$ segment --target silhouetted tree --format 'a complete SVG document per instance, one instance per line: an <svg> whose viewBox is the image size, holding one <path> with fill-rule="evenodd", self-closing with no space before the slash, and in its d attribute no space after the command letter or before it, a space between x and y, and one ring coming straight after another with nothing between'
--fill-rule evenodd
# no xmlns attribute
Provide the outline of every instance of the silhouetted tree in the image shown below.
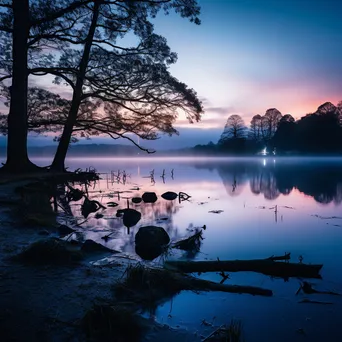
<svg viewBox="0 0 342 342"><path fill-rule="evenodd" d="M257 114L258 115L254 115L251 121L250 126L249 134L248 135L251 140L255 142L260 142L262 139L262 119L261 115Z"/></svg>
<svg viewBox="0 0 342 342"><path fill-rule="evenodd" d="M80 30L83 34L76 36L67 32L61 37L59 33L53 38L64 40L77 46L72 49L64 49L58 65L53 68L39 67L31 70L34 74L49 73L59 76L58 71L64 78L57 77L56 82L66 81L73 88L73 96L69 112L52 166L55 169L64 169L64 162L73 130L78 118L77 114L82 101L87 98L98 99L103 102L105 116L96 117L96 122L88 122L87 128L97 132L113 134L113 126L117 129L116 133L117 137L128 131L138 134L143 138L154 139L158 130L171 134L177 132L172 126L179 110L183 110L190 121L199 120L202 108L195 92L169 74L167 66L176 61L176 54L170 51L164 38L153 33L153 26L149 19L162 9L166 11L172 9L198 24L199 8L194 0L184 2L179 0L159 1L134 1L125 3L110 1L93 1L87 6L85 15L91 18L91 23L85 23ZM128 32L134 33L138 39L137 47L128 48L117 42ZM83 45L83 49L78 48Z"/></svg>
<svg viewBox="0 0 342 342"><path fill-rule="evenodd" d="M82 0L75 1L67 0L61 0L57 2L37 0L0 0L0 20L1 42L0 66L1 74L0 81L12 78L10 108L8 118L7 160L4 169L13 172L24 172L38 169L35 165L29 161L27 153L27 133L28 129L27 120L27 102L28 80L28 57L36 57L36 53L39 53L41 49L37 45L34 50L29 51L29 46L28 41L33 34L39 34L40 30L47 30L54 24L56 19L80 6L87 4L90 1ZM41 38L36 38L34 42L39 43Z"/></svg>
<svg viewBox="0 0 342 342"><path fill-rule="evenodd" d="M312 114L309 114L301 118L297 123L297 147L299 151L310 153L334 153L341 151L342 143L342 134L339 115L335 109L329 105L329 110L323 110L327 107L320 106L316 112Z"/></svg>
<svg viewBox="0 0 342 342"><path fill-rule="evenodd" d="M133 119L141 115L140 125L144 119L146 131L141 137L156 137L155 131L159 129L171 134L176 132L171 123L176 117L179 109L183 109L190 120L199 120L202 107L194 91L170 75L167 70L167 65L176 62L176 55L170 51L165 39L153 33L153 26L149 20L156 15L159 10L164 9L167 14L172 8L183 17L187 17L198 25L199 9L195 0L169 0L163 1L149 0L122 2L102 0L62 0L57 3L48 1L32 0L30 8L27 1L27 10L21 12L29 23L25 30L25 40L21 40L26 50L26 61L28 47L33 52L47 50L58 47L61 57L58 63L54 63L53 55L48 53L30 65L29 72L35 75L51 74L57 76L56 83L65 82L73 88L73 97L53 166L60 169L64 168L64 160L77 118L79 109L85 99L90 97L111 103L104 105L106 113L108 108L137 114L129 116L131 130L138 131L138 121L133 126ZM134 33L140 40L134 49L116 44L128 32ZM94 130L111 133L113 129L104 124ZM155 122L157 112L166 118ZM11 1L7 2L5 7L11 11ZM126 76L135 75L134 79L127 80ZM9 141L13 131L9 125ZM76 46L73 50L69 48L70 44ZM23 111L23 118L27 119L27 114ZM126 132L120 123L114 127L121 127ZM86 129L94 129L88 124ZM26 96L27 94L27 75L26 77ZM151 83L155 87L151 92ZM159 84L159 92L155 91ZM155 105L147 108L150 103ZM103 118L95 117L98 121ZM25 97L22 91L21 98ZM170 108L167 113L167 104Z"/></svg>
<svg viewBox="0 0 342 342"><path fill-rule="evenodd" d="M231 115L228 119L220 138L218 142L218 146L220 150L227 152L242 153L245 149L245 145L246 135L247 129L243 120L239 115Z"/></svg>
<svg viewBox="0 0 342 342"><path fill-rule="evenodd" d="M278 124L278 128L275 133L272 140L273 145L276 147L278 153L288 151L294 150L296 146L296 128L295 119L289 114L285 114L280 120Z"/></svg>
<svg viewBox="0 0 342 342"><path fill-rule="evenodd" d="M224 142L225 140L232 139L236 139L245 137L246 129L245 123L241 117L242 116L236 115L231 115L228 119L223 132L220 138L220 142Z"/></svg>
<svg viewBox="0 0 342 342"><path fill-rule="evenodd" d="M265 114L262 118L262 132L263 138L265 142L269 141L274 135L277 129L278 125L279 122L282 116L282 115L279 110L276 109L276 108L272 108L267 110Z"/></svg>

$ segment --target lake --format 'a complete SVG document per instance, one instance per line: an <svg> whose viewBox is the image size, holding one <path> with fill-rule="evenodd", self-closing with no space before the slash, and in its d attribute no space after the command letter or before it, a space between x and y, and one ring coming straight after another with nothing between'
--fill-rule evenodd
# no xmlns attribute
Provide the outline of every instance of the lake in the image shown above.
<svg viewBox="0 0 342 342"><path fill-rule="evenodd" d="M202 244L199 253L175 251L168 257L173 259L220 260L265 258L291 251L291 261L325 265L321 271L322 279L312 281L315 289L342 293L342 159L298 158L269 158L240 159L180 158L164 159L151 157L136 159L68 159L67 164L71 169L93 167L100 173L102 180L88 190L90 196L105 205L112 200L120 205L103 211L104 217L96 219L92 213L82 225L85 238L90 238L109 247L135 256L134 237L140 226L155 225L165 228L172 240L187 237L205 225ZM154 315L157 321L186 329L197 338L201 335L205 336L222 324L229 323L231 319L238 319L242 321L246 341L342 341L341 319L342 315L342 301L340 296L318 294L306 295L302 293L296 294L301 280L292 278L286 281L251 272L230 273L226 284L250 285L271 289L274 293L274 297L263 297L215 292L197 294L189 292L183 292L157 309ZM141 212L142 220L128 231L116 215L116 211L127 207L127 199L141 195L146 191L155 191L158 197L156 203L134 204L130 201L129 206ZM191 196L188 200L166 201L159 196L166 191L183 192ZM70 207L79 222L84 221L80 214L80 202ZM199 277L220 282L221 276L215 273L206 273ZM333 304L298 303L304 298ZM101 237L111 233L112 238L105 242ZM204 320L214 326L202 324ZM65 214L61 213L61 223Z"/></svg>

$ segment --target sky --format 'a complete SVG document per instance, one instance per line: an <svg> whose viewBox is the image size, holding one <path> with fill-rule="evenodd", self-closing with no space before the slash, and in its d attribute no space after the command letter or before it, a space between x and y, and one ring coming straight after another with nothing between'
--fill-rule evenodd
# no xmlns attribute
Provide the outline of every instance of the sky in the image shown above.
<svg viewBox="0 0 342 342"><path fill-rule="evenodd" d="M178 62L170 68L172 74L192 88L196 90L206 110L201 122L190 125L184 118L180 117L175 126L182 134L171 139L162 137L164 148L184 147L202 143L217 142L229 115L240 114L248 125L253 115L258 114L263 115L268 108L277 108L283 114L290 113L296 118L315 111L320 104L329 101L335 104L342 99L342 2L334 0L198 0L201 10L201 25L197 26L174 13L167 16L160 14L155 20L155 32L166 37L169 45L178 55Z"/></svg>

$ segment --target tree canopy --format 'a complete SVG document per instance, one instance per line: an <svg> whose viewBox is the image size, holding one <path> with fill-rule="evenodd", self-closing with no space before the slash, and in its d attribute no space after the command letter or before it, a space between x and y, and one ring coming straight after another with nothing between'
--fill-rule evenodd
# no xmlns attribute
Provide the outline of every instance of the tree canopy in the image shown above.
<svg viewBox="0 0 342 342"><path fill-rule="evenodd" d="M83 135L106 134L114 138L125 137L128 132L134 133L145 139L156 139L158 131L169 134L178 133L172 126L180 111L192 122L199 120L203 109L194 90L188 87L170 74L168 69L169 65L176 62L177 56L168 46L165 38L155 33L152 20L160 10L167 14L172 10L196 24L200 23L198 16L200 9L195 0L154 0L128 1L90 0L63 0L59 1L27 0L20 1L1 0L0 5L3 10L0 14L2 39L1 49L3 53L0 62L1 80L12 79L12 91L7 92L11 99L9 103L10 111L7 128L9 141L8 158L17 151L21 156L21 163L27 163L26 143L27 129L44 130L50 131L62 126L63 130L54 163L58 168L63 168L65 156L72 136L76 131ZM29 74L35 76L51 75L55 77L54 82L61 87L68 86L72 93L71 101L59 99L46 92L35 90L29 95L27 78ZM30 117L27 112L27 102L18 107L14 101L15 96L27 99L39 93L39 97L46 96L45 102L51 101L62 104L63 109L50 113L43 111ZM124 37L129 33L135 35L137 39L136 46L127 46ZM89 111L86 115L83 108L89 108L89 102L94 102ZM21 143L16 146L13 141L21 139ZM69 106L68 116L64 113ZM16 88L16 81L20 87ZM20 37L20 43L16 37Z"/></svg>

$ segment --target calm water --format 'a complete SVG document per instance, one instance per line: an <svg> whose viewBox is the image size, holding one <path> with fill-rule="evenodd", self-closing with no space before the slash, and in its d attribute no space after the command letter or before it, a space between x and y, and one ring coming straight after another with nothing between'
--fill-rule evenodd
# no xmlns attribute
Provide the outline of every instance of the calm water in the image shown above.
<svg viewBox="0 0 342 342"><path fill-rule="evenodd" d="M96 159L86 160L76 159L68 160L69 169L92 166L102 173L102 181L93 189L89 189L90 195L105 204L110 201L120 203L118 207L105 210L101 219L90 218L83 226L85 236L117 250L134 254L134 237L140 226L150 224L164 227L173 240L188 236L197 227L208 226L203 233L204 240L200 252L195 255L188 255L184 252L175 252L170 258L193 258L198 260L266 258L272 255L281 255L285 252L291 252L291 260L296 263L301 255L306 263L323 263L322 280L313 281L317 289L342 292L342 160L302 159L208 159ZM325 295L295 295L299 285L299 279L291 279L287 282L258 274L246 273L232 273L226 283L259 286L274 290L274 296L270 298L221 293L196 294L184 292L158 309L156 313L157 320L175 327L179 326L195 333L208 335L214 328L201 325L202 319L213 323L215 327L228 322L233 318L241 319L244 326L246 341L342 341L342 297ZM142 220L128 233L120 218L115 217L116 209L126 208L127 197L141 196L144 191L156 191L159 200L153 204L129 205L142 213ZM160 196L164 191L184 192L191 195L190 201L165 201ZM110 178L110 172L126 171L127 176L125 185ZM304 298L335 303L331 305L305 304L297 303ZM220 281L220 275L208 272L202 278ZM71 208L75 216L79 215L80 202ZM113 232L112 239L106 243L100 237ZM154 183L149 175L154 169ZM223 211L216 214L210 211ZM117 191L121 191L119 200Z"/></svg>

